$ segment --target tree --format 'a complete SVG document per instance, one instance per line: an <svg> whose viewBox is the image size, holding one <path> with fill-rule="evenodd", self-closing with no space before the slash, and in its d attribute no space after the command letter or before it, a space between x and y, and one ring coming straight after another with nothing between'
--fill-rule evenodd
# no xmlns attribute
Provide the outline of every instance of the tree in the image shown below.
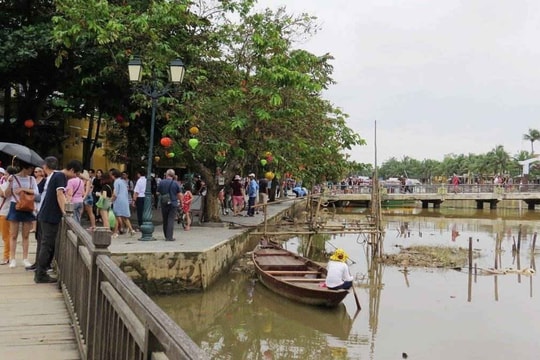
<svg viewBox="0 0 540 360"><path fill-rule="evenodd" d="M295 36L310 36L315 28L314 19L304 14L294 18L281 9L275 12L268 10L259 13L253 12L253 0L192 2L162 2L130 1L119 2L64 0L58 4L59 16L55 17L55 38L67 48L59 54L59 62L73 60L81 71L80 83L98 87L111 83L127 89L126 65L130 55L135 54L144 57L146 78L157 86L162 86L168 61L179 56L188 66L184 84L158 100L157 130L175 140L172 151L192 169L202 174L208 185L207 217L211 220L219 220L216 174L219 168L229 181L237 173L256 172L260 174L270 170L278 174L288 171L309 183L326 176L336 176L348 170L349 164L342 152L362 143L362 139L346 126L346 114L321 97L321 91L332 84L331 55L318 56L292 46ZM148 117L151 101L142 94L134 92L126 105L123 95L115 98L128 108L132 121ZM132 138L127 142L119 141L110 154L125 155ZM189 146L188 139L197 137L198 146ZM133 153L147 147L139 143ZM110 111L111 107L100 107L100 111ZM156 154L164 153L158 145ZM83 51L92 57L78 55ZM263 157L268 162L265 166L261 161ZM84 103L95 108L87 99ZM89 64L81 63L84 57Z"/></svg>
<svg viewBox="0 0 540 360"><path fill-rule="evenodd" d="M540 140L540 131L535 129L529 128L529 132L523 135L523 139L531 142L531 154L534 155L534 142Z"/></svg>
<svg viewBox="0 0 540 360"><path fill-rule="evenodd" d="M52 40L52 26L51 19L55 11L54 2L49 0L26 1L10 0L0 2L0 78L0 86L3 91L3 97L0 101L4 109L4 120L0 128L0 139L24 143L43 153L50 153L52 148L59 148L63 134L58 109L53 102L57 98L54 94L65 77L64 69L56 68L54 61L57 50ZM39 131L28 131L23 125L26 119L32 119Z"/></svg>

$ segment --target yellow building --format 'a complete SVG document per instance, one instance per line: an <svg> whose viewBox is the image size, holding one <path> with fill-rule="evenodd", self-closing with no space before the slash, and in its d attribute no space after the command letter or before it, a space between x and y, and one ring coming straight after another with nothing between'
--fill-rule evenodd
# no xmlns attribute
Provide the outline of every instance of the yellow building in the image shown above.
<svg viewBox="0 0 540 360"><path fill-rule="evenodd" d="M88 131L89 123L90 123L88 118L80 119L72 119L74 118L65 120L64 129L67 137L63 143L63 149L64 159L74 160L78 160L82 161L83 157L83 140L89 135ZM102 121L100 128L100 135L98 138L96 148L90 161L90 168L108 170L106 169L116 168L121 170L125 170L125 165L113 162L107 159L105 155L105 151L107 146L106 133L107 135L107 125L105 121ZM94 122L90 135L93 140L96 134L96 122Z"/></svg>

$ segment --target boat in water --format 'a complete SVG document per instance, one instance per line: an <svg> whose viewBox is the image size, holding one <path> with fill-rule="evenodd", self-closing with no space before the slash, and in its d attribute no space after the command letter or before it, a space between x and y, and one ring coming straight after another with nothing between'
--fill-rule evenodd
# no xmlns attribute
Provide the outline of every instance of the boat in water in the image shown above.
<svg viewBox="0 0 540 360"><path fill-rule="evenodd" d="M326 268L308 259L270 243L268 244L261 244L253 251L252 256L253 261L257 275L261 283L274 292L289 299L305 304L318 306L335 307L346 297L349 292L348 290L330 290L325 287Z"/></svg>

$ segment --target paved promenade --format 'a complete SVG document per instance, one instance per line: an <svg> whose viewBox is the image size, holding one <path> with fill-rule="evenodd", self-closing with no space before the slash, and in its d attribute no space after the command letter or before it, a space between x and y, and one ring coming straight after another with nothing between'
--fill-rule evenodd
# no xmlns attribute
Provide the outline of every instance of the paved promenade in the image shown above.
<svg viewBox="0 0 540 360"><path fill-rule="evenodd" d="M140 233L130 236L127 234L121 235L112 240L109 250L113 253L180 252L201 252L209 249L240 234L249 229L257 227L264 224L264 216L262 212L252 217L226 215L221 215L222 223L209 224L208 222L198 227L195 220L190 231L184 231L181 225L175 224L174 237L178 240L171 242L165 241L162 228L161 215L160 210L154 210L154 222L155 226L154 235L157 241L139 241ZM271 218L298 202L294 197L290 199L269 204L267 218ZM136 219L132 216L131 221L134 226L137 224Z"/></svg>
<svg viewBox="0 0 540 360"><path fill-rule="evenodd" d="M75 341L70 318L61 293L55 284L34 284L33 279L34 272L25 271L22 261L22 245L19 237L17 249L17 267L13 269L6 265L0 266L0 345L1 358L17 360L34 358L59 360L80 358ZM201 252L212 248L248 230L264 224L264 216L262 212L253 217L222 215L222 224L213 224L205 223L201 226L193 225L190 231L184 231L180 225L175 225L175 242L164 241L160 210L155 210L154 215L155 230L154 235L157 241L139 241L140 233L136 233L134 236L122 235L113 240L109 250L114 253L161 252ZM275 216L293 205L297 201L291 198L290 201L279 201L268 206L268 218ZM29 260L34 261L36 244L32 233L31 235ZM137 221L132 217L133 225ZM4 244L0 243L0 252Z"/></svg>

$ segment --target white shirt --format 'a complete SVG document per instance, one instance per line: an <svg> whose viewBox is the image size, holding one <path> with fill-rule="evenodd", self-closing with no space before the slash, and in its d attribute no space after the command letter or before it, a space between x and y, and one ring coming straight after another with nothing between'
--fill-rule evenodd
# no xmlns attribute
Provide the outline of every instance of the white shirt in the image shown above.
<svg viewBox="0 0 540 360"><path fill-rule="evenodd" d="M134 188L134 193L137 193L137 197L140 198L142 197L143 198L145 197L146 183L146 177L142 176L137 180L137 181Z"/></svg>
<svg viewBox="0 0 540 360"><path fill-rule="evenodd" d="M336 287L344 283L344 281L352 281L353 279L349 272L348 266L343 262L339 261L335 261L329 260L327 267L327 271L326 284L328 288Z"/></svg>

